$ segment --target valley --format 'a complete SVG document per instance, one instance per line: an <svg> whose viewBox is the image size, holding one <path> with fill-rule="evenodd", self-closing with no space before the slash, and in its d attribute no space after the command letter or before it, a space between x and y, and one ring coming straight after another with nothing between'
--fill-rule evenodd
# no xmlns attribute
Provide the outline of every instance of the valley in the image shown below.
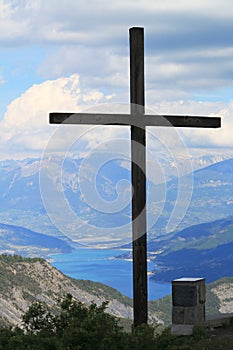
<svg viewBox="0 0 233 350"><path fill-rule="evenodd" d="M65 239L69 238L81 244L94 245L112 241L111 246L120 246L131 241L131 229L130 220L131 214L130 195L123 186L126 205L110 214L108 206L101 212L103 200L110 205L116 201L117 196L116 187L120 180L130 181L130 170L123 167L120 162L112 161L97 174L95 188L100 197L95 197L93 193L89 192L94 198L91 203L85 201L79 187L78 177L81 160L68 158L65 160L62 171L62 177L58 177L58 159L55 157L51 159L45 159L42 165L39 159L27 159L23 161L8 161L0 162L0 223L21 226L31 230ZM214 163L195 171L193 175L193 186L191 200L187 204L188 210L176 230L179 231L185 228L205 222L210 222L230 216L233 211L233 192L232 188L233 176L233 158ZM179 205L183 206L182 200L188 199L184 195L190 191L189 185L191 181L180 181L172 175L167 184L160 184L148 183L151 194L148 199L148 222L151 222L148 236L150 240L166 235L166 228L172 211L177 205L176 200L180 192L184 194ZM44 196L48 197L47 202L51 203L49 209L44 206ZM67 207L58 205L61 195ZM216 161L216 157L210 158L205 162ZM159 215L157 206L163 210ZM199 159L200 163L205 163L203 159Z"/></svg>
<svg viewBox="0 0 233 350"><path fill-rule="evenodd" d="M0 163L0 235L1 253L18 254L28 257L42 257L50 260L52 255L63 254L70 254L78 248L84 246L96 248L102 245L106 248L124 248L129 249L119 256L115 250L110 259L125 260L131 260L130 242L131 238L130 219L130 204L117 213L100 213L95 207L98 203L91 207L83 198L78 183L78 174L81 160L68 158L64 161L61 179L57 178L57 169L60 160L55 157L50 159L45 159L43 165L45 167L44 180L47 184L48 196L52 188L54 197L50 197L52 205L57 210L53 216L48 215L45 209L41 192L41 166L40 159L28 159L20 161L5 161ZM226 276L232 276L233 226L233 192L232 188L233 178L233 158L222 158L210 157L205 159L195 158L196 170L193 174L193 184L192 197L187 211L182 221L174 232L166 232L166 228L171 212L175 205L177 197L179 191L186 192L185 182L180 181L171 174L166 186L167 190L163 210L157 221L148 232L148 241L149 279L157 283L169 283L172 279L184 276L205 276L209 283ZM97 177L96 188L106 201L114 201L117 197L116 187L119 181L130 179L130 171L119 162L115 161L102 168ZM73 221L62 212L57 199L61 194L75 213L77 219ZM157 201L152 198L148 205L148 217L153 216ZM164 185L149 183L149 188L157 195ZM55 226L59 220L59 227Z"/></svg>

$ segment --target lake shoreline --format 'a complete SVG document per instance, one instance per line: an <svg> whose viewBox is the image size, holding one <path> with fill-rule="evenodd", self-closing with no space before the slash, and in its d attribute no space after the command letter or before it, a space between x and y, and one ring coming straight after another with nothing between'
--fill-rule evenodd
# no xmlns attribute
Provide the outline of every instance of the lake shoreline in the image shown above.
<svg viewBox="0 0 233 350"><path fill-rule="evenodd" d="M131 298L133 297L132 278L132 262L127 259L117 259L117 256L121 255L124 249L103 249L79 248L70 253L56 254L49 257L50 263L66 275L76 279L89 280L102 283L116 289L123 294ZM152 263L148 261L148 300L157 300L167 295L171 294L171 283L154 281L155 280L150 279L150 270L152 270Z"/></svg>

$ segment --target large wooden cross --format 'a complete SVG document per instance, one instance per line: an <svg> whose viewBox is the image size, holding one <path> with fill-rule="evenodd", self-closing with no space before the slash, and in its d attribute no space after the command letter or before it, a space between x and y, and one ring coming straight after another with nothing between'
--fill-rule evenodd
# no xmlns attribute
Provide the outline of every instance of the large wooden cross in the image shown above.
<svg viewBox="0 0 233 350"><path fill-rule="evenodd" d="M133 252L133 295L134 317L134 327L147 322L148 314L147 279L147 240L146 207L146 126L196 127L199 128L217 128L221 126L221 119L216 117L185 116L169 115L145 115L144 110L144 28L133 27L129 30L130 38L130 90L131 110L130 114L111 114L73 113L50 113L50 123L61 124L81 124L104 125L126 125L131 127L131 178L133 191L132 204L132 230Z"/></svg>

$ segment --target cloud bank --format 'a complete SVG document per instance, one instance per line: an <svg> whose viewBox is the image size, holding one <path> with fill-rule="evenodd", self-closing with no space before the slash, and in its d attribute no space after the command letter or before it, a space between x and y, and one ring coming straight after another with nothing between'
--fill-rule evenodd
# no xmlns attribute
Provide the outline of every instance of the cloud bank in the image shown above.
<svg viewBox="0 0 233 350"><path fill-rule="evenodd" d="M31 87L18 98L11 102L8 107L3 120L0 122L1 146L2 152L9 156L22 152L42 152L57 126L49 125L48 118L49 112L57 111L76 112L89 108L91 112L122 112L127 113L128 109L128 105L122 105L122 111L119 110L119 105L111 104L111 96L105 94L99 90L82 90L79 75L72 75L69 77L49 80ZM176 129L178 133L187 147L232 147L233 109L233 103L226 104L218 102L205 102L183 101L168 102L165 101L155 104L148 112L158 114L177 114L218 115L222 116L222 129L207 129L203 130L197 129ZM122 137L129 138L129 130L124 128L116 127L101 127L93 129L91 132L86 132L87 128L84 126L66 126L62 125L57 127L61 129L61 136L54 145L54 149L61 150L64 143L65 137L70 138L72 133L74 133L73 137L78 140L82 134L82 142L83 151L94 147L105 140L109 140ZM162 128L149 128L150 133L169 135L169 131ZM149 148L153 149L153 145L148 144Z"/></svg>
<svg viewBox="0 0 233 350"><path fill-rule="evenodd" d="M90 105L94 105L97 103L104 103L109 100L111 96L105 96L101 91L89 89L81 92L80 85L79 75L73 75L69 77L46 81L40 84L34 85L26 91L19 97L11 102L8 106L4 118L0 123L1 148L1 152L6 154L9 157L18 153L24 153L42 152L52 134L57 126L49 125L49 112L58 111L79 112L82 108L86 108ZM67 135L71 129L68 127Z"/></svg>
<svg viewBox="0 0 233 350"><path fill-rule="evenodd" d="M233 42L231 33L233 32L233 4L231 0L225 0L221 3L217 0L196 1L190 2L180 0L175 2L171 0L151 2L150 0L120 0L114 3L104 0L100 1L66 0L57 1L51 0L45 2L41 0L28 1L24 0L19 2L2 0L0 4L0 39L1 47L10 48L37 46L43 46L47 53L38 67L38 74L47 80L78 73L85 84L96 88L103 87L109 94L116 93L119 101L127 102L128 90L128 28L134 26L141 26L145 27L147 87L149 103L165 100L196 98L198 94L208 98L212 93L216 94L215 100L221 99L222 89L227 88L233 90Z"/></svg>
<svg viewBox="0 0 233 350"><path fill-rule="evenodd" d="M118 102L127 104L129 100L129 46L128 29L133 26L145 26L145 55L146 103L153 113L164 114L220 115L223 117L221 130L177 130L187 147L232 147L231 139L233 104L233 42L231 33L233 32L233 2L229 0L222 1L212 0L189 2L182 0L175 1L123 0L114 3L106 0L99 1L67 0L56 1L28 0L14 1L0 0L0 44L6 56L12 57L12 53L16 58L11 62L9 74L7 68L1 67L0 74L0 84L7 90L6 97L8 102L11 89L22 80L22 85L14 96L19 95L7 106L0 130L2 156L26 152L41 152L46 145L56 127L48 124L48 111L79 111L83 108L93 106L92 111L101 103ZM128 136L127 132L117 129L106 128L83 136L83 147L88 149L106 138ZM63 146L63 140L70 132L70 128L63 127L62 135L54 147ZM23 82L33 76L30 88L25 91ZM78 136L86 129L80 127L74 129ZM20 78L13 80L20 64ZM27 60L23 62L24 48ZM35 52L38 57L35 61ZM19 51L21 56L17 58Z"/></svg>

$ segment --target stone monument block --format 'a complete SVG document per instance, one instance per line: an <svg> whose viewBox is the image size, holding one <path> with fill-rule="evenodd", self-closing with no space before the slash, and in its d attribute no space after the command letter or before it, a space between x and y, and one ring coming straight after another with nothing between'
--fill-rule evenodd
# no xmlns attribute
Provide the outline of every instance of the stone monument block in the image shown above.
<svg viewBox="0 0 233 350"><path fill-rule="evenodd" d="M172 324L178 324L191 325L205 321L205 303L206 299L205 278L181 278L172 281L172 300L173 304L172 315Z"/></svg>

